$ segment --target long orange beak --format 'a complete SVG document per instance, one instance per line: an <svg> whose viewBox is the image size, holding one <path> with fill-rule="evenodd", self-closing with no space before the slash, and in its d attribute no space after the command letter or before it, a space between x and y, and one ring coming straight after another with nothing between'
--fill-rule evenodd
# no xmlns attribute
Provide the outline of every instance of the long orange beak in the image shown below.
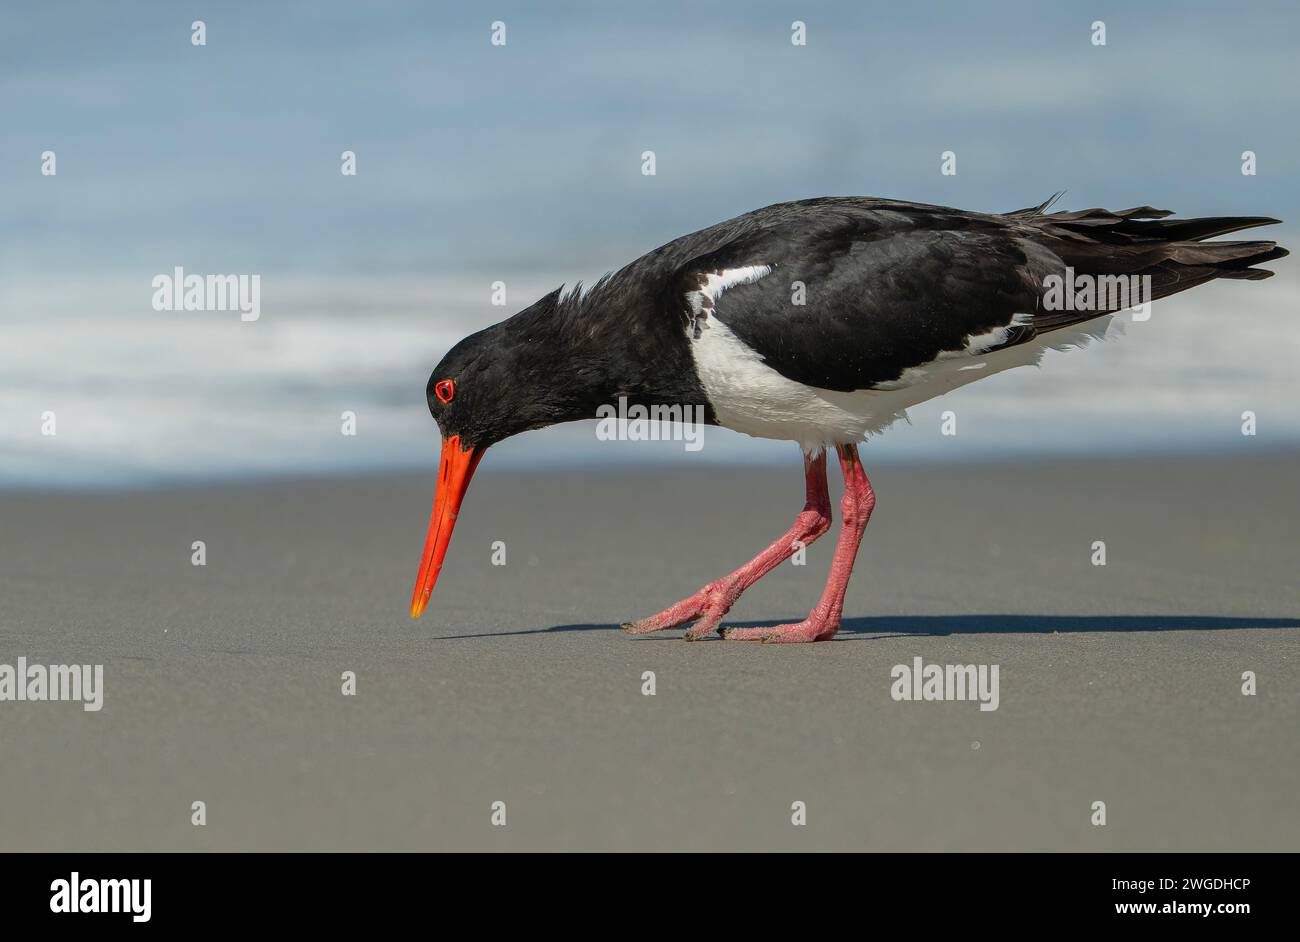
<svg viewBox="0 0 1300 942"><path fill-rule="evenodd" d="M462 447L459 436L455 435L443 439L434 506L411 604L411 616L416 619L422 614L433 590L445 556L460 507L472 476L485 449L474 447Z"/></svg>

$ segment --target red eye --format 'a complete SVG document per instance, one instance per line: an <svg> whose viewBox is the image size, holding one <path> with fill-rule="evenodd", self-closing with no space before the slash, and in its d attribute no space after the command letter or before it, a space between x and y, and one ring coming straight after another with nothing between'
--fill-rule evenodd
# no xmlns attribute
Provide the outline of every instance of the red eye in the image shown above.
<svg viewBox="0 0 1300 942"><path fill-rule="evenodd" d="M454 397L455 389L452 379L446 379L438 382L435 386L435 393L438 399L444 403L450 403Z"/></svg>

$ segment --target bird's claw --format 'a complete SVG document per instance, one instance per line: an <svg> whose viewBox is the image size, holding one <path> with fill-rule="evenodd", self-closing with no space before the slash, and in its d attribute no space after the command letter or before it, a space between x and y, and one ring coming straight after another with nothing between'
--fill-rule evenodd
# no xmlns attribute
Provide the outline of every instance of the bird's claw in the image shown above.
<svg viewBox="0 0 1300 942"><path fill-rule="evenodd" d="M828 640L835 635L839 627L838 620L811 617L802 622L782 625L745 628L724 627L718 630L724 640L733 641L758 641L764 643L807 643Z"/></svg>
<svg viewBox="0 0 1300 942"><path fill-rule="evenodd" d="M659 613L638 621L622 624L623 630L630 634L645 634L674 628L694 622L684 635L684 639L690 641L701 640L715 630L720 630L719 625L738 597L735 586L719 581L705 586L692 595Z"/></svg>

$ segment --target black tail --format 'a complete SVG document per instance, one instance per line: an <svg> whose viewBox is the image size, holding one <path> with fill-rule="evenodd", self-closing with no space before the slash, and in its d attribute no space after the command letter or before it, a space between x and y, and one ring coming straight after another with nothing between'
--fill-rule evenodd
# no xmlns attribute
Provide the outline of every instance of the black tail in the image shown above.
<svg viewBox="0 0 1300 942"><path fill-rule="evenodd" d="M1144 206L1117 212L1096 208L1072 212L1042 213L1055 198L1040 206L1011 214L1032 228L1031 238L1049 248L1079 273L1150 276L1153 301L1219 278L1258 280L1270 277L1273 271L1252 267L1290 254L1274 241L1204 242L1215 236L1279 222L1271 217L1210 217L1187 219L1165 219L1173 213Z"/></svg>

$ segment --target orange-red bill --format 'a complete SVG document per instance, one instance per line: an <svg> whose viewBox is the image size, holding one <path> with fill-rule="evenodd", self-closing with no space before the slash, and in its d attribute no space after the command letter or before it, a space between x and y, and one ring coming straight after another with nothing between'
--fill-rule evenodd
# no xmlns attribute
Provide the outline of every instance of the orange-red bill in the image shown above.
<svg viewBox="0 0 1300 942"><path fill-rule="evenodd" d="M448 547L458 512L472 476L485 449L474 447L462 447L459 436L454 435L443 439L434 506L411 604L411 616L416 619L421 615L432 593Z"/></svg>

